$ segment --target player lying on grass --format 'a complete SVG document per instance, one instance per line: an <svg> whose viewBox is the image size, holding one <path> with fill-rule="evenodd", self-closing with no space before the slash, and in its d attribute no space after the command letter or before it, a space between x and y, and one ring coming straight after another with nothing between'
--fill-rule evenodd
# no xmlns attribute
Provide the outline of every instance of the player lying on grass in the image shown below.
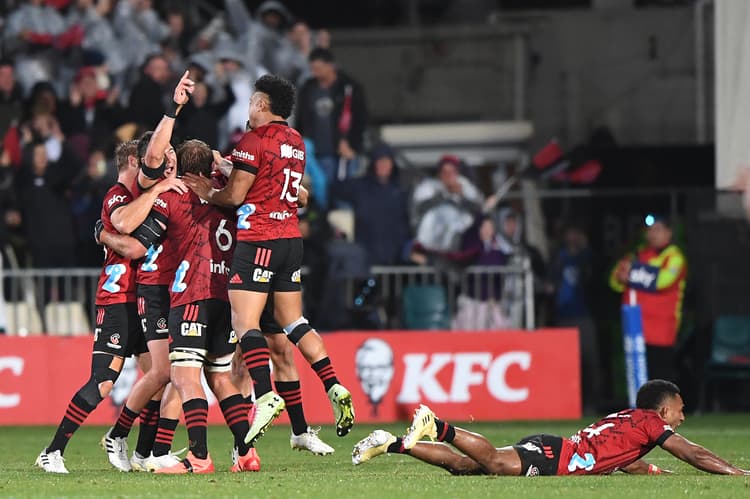
<svg viewBox="0 0 750 499"><path fill-rule="evenodd" d="M443 468L456 475L486 474L515 476L608 474L619 470L630 474L652 474L671 473L641 459L657 445L682 460L703 471L718 474L749 475L750 471L738 468L701 446L691 442L674 431L684 421L683 404L679 389L675 384L662 380L651 380L642 386L637 395L636 409L629 409L611 414L566 439L558 436L542 434L526 437L513 446L497 448L483 436L451 425L437 418L429 408L423 405L416 411L412 424L402 439L382 430L376 430L356 445L352 455L353 464L358 465L384 453L408 454L423 461ZM443 443L418 442L423 436L449 443L464 454L458 453Z"/></svg>

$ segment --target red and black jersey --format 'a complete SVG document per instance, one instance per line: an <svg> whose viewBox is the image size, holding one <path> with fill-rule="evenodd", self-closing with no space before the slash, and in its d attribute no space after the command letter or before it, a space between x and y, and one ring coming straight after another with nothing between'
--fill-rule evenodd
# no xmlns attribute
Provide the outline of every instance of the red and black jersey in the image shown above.
<svg viewBox="0 0 750 499"><path fill-rule="evenodd" d="M159 244L153 245L147 249L146 255L139 262L136 277L137 284L150 285L169 285L172 281L175 270L179 262L174 249L174 244L173 240L167 237L162 240ZM134 183L133 192L136 198L144 192L136 180ZM155 205L162 201L157 199Z"/></svg>
<svg viewBox="0 0 750 499"><path fill-rule="evenodd" d="M170 286L171 307L213 298L228 301L227 289L229 268L233 252L235 239L234 215L203 201L191 191L181 194L174 191L168 191L158 197L153 209L158 219L167 225L166 238L171 241L177 264Z"/></svg>
<svg viewBox="0 0 750 499"><path fill-rule="evenodd" d="M136 302L135 291L136 286L135 279L137 263L121 256L115 252L105 247L105 262L98 282L95 303L100 306L129 302ZM133 200L133 196L126 186L118 182L109 189L104 198L101 214L101 219L104 225L104 229L113 233L117 233L111 221L111 215L116 209L129 203Z"/></svg>
<svg viewBox="0 0 750 499"><path fill-rule="evenodd" d="M253 184L246 195L243 205L237 209L237 236L239 241L259 241L300 237L297 214L297 202L300 183L304 174L305 160L305 148L303 140L299 133L284 122L272 122L246 133L235 147L231 156L234 168L244 170L256 176Z"/></svg>
<svg viewBox="0 0 750 499"><path fill-rule="evenodd" d="M611 414L575 434L563 442L558 469L558 475L585 474L609 474L634 462L649 452L657 445L662 445L666 439L675 432L654 410L630 409Z"/></svg>

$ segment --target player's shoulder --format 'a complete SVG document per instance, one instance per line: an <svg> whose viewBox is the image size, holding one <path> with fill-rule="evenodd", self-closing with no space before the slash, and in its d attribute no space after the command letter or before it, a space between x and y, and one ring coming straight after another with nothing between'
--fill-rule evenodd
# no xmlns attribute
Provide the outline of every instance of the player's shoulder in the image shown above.
<svg viewBox="0 0 750 499"><path fill-rule="evenodd" d="M125 204L133 200L133 195L127 187L121 183L117 182L109 188L104 197L104 203L106 207L111 209L116 205Z"/></svg>

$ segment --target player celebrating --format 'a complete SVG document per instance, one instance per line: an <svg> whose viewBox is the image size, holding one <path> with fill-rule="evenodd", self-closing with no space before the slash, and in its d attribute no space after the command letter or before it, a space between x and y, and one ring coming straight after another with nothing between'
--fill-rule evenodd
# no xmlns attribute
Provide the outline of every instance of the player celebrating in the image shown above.
<svg viewBox="0 0 750 499"><path fill-rule="evenodd" d="M274 292L275 317L291 341L296 344L323 382L334 411L338 436L346 435L353 425L354 417L351 394L339 383L322 340L302 314L301 281L302 241L298 226L297 205L300 183L304 173L305 148L301 136L285 122L294 107L295 90L292 84L280 77L267 74L256 81L250 103L248 124L251 130L246 133L232 152L233 169L226 186L221 190L213 189L208 179L185 175L185 183L202 198L220 206L237 207L237 247L233 258L229 282L229 295L234 329L241 338L240 343L246 365L253 380L257 407L246 441L253 442L260 437L285 407L284 400L271 389L268 344L260 329L260 318L269 293Z"/></svg>
<svg viewBox="0 0 750 499"><path fill-rule="evenodd" d="M69 473L64 464L63 454L66 446L72 436L88 416L110 392L123 366L124 361L134 350L136 340L141 336L135 300L135 263L112 251L105 251L106 258L99 278L95 302L97 309L90 378L74 395L51 442L39 455L35 463L47 472ZM129 141L119 145L115 153L118 172L118 182L105 194L101 216L103 226L110 231L114 230L111 219L116 211L133 200L132 192L126 187L132 185L138 170L136 155L137 141Z"/></svg>
<svg viewBox="0 0 750 499"><path fill-rule="evenodd" d="M146 249L136 242L134 250L128 238L102 230L100 241L124 256L135 259L145 256L138 266L136 277L137 307L148 351L147 358L148 369L143 369L146 374L135 383L115 425L103 436L102 443L111 464L120 471L144 470L173 465L180 461L170 452L154 455L152 450L160 419L165 427L174 430L177 419L160 418L162 392L166 394L163 405L179 415L179 397L173 389L165 390L170 374L167 319L170 307L168 286L172 279L177 265L172 247L173 242L168 239ZM140 167L133 190L137 199L117 212L119 219L113 221L114 227L123 234L134 234L140 241L149 236L157 222L150 214L157 196L171 188L183 194L187 190L178 177L175 152L169 143L164 153L164 161L154 169L145 164L145 155L153 132L146 132L138 141L138 156ZM135 418L139 416L141 420L137 446L132 458L128 458L127 439Z"/></svg>
<svg viewBox="0 0 750 499"><path fill-rule="evenodd" d="M356 445L352 455L353 464L358 465L384 453L408 454L423 461L443 468L456 475L484 474L517 476L609 474L618 470L633 474L652 474L671 473L645 461L641 458L658 445L678 458L701 470L717 474L749 475L749 471L734 466L708 450L682 437L674 431L684 420L683 403L678 386L670 382L658 379L649 381L641 387L637 395L636 409L630 409L611 414L566 439L556 436L543 434L526 437L515 445L497 449L483 436L451 425L436 418L429 408L422 406L416 411L412 424L403 438L398 438L383 430L376 430ZM454 452L448 445L418 442L424 436L451 444L465 455Z"/></svg>

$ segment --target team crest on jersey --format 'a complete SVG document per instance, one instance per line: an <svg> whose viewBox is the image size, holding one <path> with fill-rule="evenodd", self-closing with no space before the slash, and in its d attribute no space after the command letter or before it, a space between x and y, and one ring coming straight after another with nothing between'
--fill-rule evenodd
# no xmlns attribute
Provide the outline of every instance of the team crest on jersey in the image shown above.
<svg viewBox="0 0 750 499"><path fill-rule="evenodd" d="M107 344L108 347L115 349L121 349L122 347L120 344L120 335L117 333L113 333L115 334L110 335L109 341Z"/></svg>

